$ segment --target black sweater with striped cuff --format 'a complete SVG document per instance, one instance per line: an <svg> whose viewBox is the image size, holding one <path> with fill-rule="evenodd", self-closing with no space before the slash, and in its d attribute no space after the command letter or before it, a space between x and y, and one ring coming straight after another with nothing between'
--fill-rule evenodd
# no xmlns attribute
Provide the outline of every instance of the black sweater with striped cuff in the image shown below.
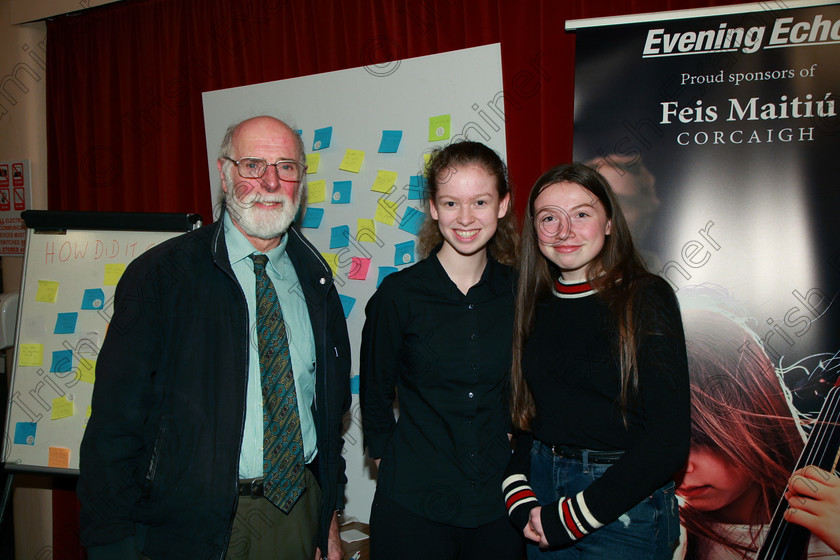
<svg viewBox="0 0 840 560"><path fill-rule="evenodd" d="M522 365L525 379L534 397L536 410L531 433L518 434L515 450L505 475L503 486L507 509L512 522L521 530L527 525L531 509L542 504L540 519L549 545L556 546L571 543L615 520L669 481L684 464L688 452L690 429L688 375L684 336L677 302L672 290L663 279L655 277L638 290L634 312L640 324L638 344L639 390L628 411L628 427L624 424L619 404L620 372L615 352L618 337L615 322L601 298L596 293L577 290L570 298L559 292L538 303L533 331L525 346ZM623 450L623 456L587 488L554 502L540 504L529 485L531 444L534 437L548 445L559 444L604 451Z"/></svg>

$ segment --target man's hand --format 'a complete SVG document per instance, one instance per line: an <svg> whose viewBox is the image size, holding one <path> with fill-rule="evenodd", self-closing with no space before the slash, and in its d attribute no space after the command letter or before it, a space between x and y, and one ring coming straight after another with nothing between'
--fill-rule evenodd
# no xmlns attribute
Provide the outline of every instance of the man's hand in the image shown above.
<svg viewBox="0 0 840 560"><path fill-rule="evenodd" d="M328 552L326 556L322 555L321 551L319 547L316 550L315 560L323 560L323 558L327 558L329 560L343 560L344 554L341 542L338 520L338 512L334 511L329 530L328 545Z"/></svg>

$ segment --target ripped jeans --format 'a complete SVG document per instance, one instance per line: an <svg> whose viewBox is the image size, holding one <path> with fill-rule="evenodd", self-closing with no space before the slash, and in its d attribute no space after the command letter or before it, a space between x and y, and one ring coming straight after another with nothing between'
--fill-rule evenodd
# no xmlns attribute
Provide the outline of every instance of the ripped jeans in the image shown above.
<svg viewBox="0 0 840 560"><path fill-rule="evenodd" d="M543 551L530 542L527 547L527 560L670 560L679 537L679 517L673 482L669 482L611 523L604 526L567 547ZM529 482L541 504L551 503L564 496L571 496L585 489L612 465L591 463L584 452L580 460L556 456L549 447L535 439L531 453L531 470Z"/></svg>

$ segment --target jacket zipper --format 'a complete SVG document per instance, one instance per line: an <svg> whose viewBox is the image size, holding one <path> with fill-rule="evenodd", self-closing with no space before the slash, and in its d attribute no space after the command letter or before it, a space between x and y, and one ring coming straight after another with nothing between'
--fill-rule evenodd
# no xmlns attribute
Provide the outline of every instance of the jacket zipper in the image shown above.
<svg viewBox="0 0 840 560"><path fill-rule="evenodd" d="M214 241L213 259L215 264L235 283L239 293L247 315L247 301L237 279L230 272L220 265L217 259L218 251L218 245L223 225L217 229ZM237 508L238 493L235 482L234 488L233 505L223 548L218 560L224 560L230 540L232 528ZM249 332L246 320L245 341L245 364L243 384L244 393L247 399L248 370L249 366L248 339ZM236 457L241 455L242 440L244 435L244 431L246 408L243 402L240 429L240 437ZM223 215L218 219L223 220Z"/></svg>

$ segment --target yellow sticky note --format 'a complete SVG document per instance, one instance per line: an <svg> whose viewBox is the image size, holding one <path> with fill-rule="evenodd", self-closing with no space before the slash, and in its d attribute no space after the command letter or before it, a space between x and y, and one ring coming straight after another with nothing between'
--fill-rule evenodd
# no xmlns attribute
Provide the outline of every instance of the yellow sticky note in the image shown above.
<svg viewBox="0 0 840 560"><path fill-rule="evenodd" d="M378 199L377 206L375 213L374 220L388 225L392 225L394 224L398 203L397 201L391 201L383 199Z"/></svg>
<svg viewBox="0 0 840 560"><path fill-rule="evenodd" d="M74 415L75 411L74 402L67 399L66 395L61 397L58 397L52 400L52 412L51 419L54 420L70 417Z"/></svg>
<svg viewBox="0 0 840 560"><path fill-rule="evenodd" d="M451 119L449 114L429 118L429 123L428 138L429 142L448 139L450 136L450 129Z"/></svg>
<svg viewBox="0 0 840 560"><path fill-rule="evenodd" d="M57 447L49 447L48 452L48 467L57 468L69 468L70 449Z"/></svg>
<svg viewBox="0 0 840 560"><path fill-rule="evenodd" d="M338 254L330 253L321 253L322 256L326 261L330 267L334 276L336 276L338 271Z"/></svg>
<svg viewBox="0 0 840 560"><path fill-rule="evenodd" d="M38 283L38 288L36 293L35 300L39 302L55 303L59 286L59 282L55 281L39 280Z"/></svg>
<svg viewBox="0 0 840 560"><path fill-rule="evenodd" d="M357 234L356 239L360 242L375 242L376 239L375 224L374 220L370 219L358 219L357 224Z"/></svg>
<svg viewBox="0 0 840 560"><path fill-rule="evenodd" d="M107 286L115 286L127 268L125 263L110 263L104 265L104 279L103 284Z"/></svg>
<svg viewBox="0 0 840 560"><path fill-rule="evenodd" d="M39 366L43 365L43 344L36 344L21 344L19 347L18 366Z"/></svg>
<svg viewBox="0 0 840 560"><path fill-rule="evenodd" d="M371 189L371 191L382 193L386 194L390 192L392 188L395 184L397 179L397 172L382 170L378 170L377 176Z"/></svg>
<svg viewBox="0 0 840 560"><path fill-rule="evenodd" d="M355 173L358 173L364 160L365 152L359 150L347 149L341 164L338 169Z"/></svg>
<svg viewBox="0 0 840 560"><path fill-rule="evenodd" d="M306 163L307 167L307 174L312 174L317 173L319 168L321 159L319 153L310 153L305 156Z"/></svg>
<svg viewBox="0 0 840 560"><path fill-rule="evenodd" d="M79 366L77 372L77 379L87 383L93 384L95 380L95 371L96 361L91 359L83 358L79 358Z"/></svg>
<svg viewBox="0 0 840 560"><path fill-rule="evenodd" d="M326 180L318 180L316 181L312 181L308 183L308 203L317 203L325 201L326 185Z"/></svg>
<svg viewBox="0 0 840 560"><path fill-rule="evenodd" d="M91 416L92 412L92 406L90 405L88 405L85 416L85 418L89 418Z"/></svg>

